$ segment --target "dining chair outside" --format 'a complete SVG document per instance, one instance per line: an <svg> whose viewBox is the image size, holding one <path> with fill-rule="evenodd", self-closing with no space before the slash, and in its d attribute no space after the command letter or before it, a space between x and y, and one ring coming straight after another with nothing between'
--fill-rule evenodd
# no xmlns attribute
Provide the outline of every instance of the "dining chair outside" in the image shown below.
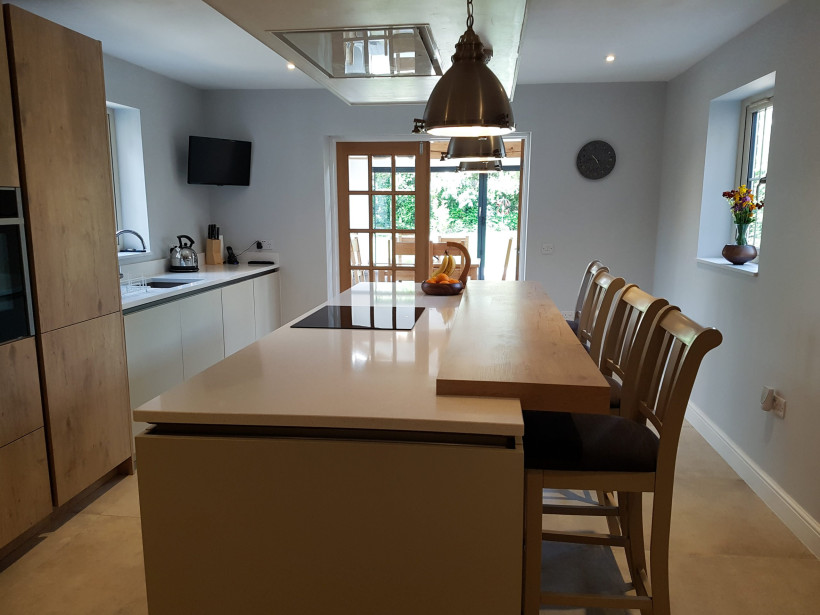
<svg viewBox="0 0 820 615"><path fill-rule="evenodd" d="M691 391L703 357L722 342L719 330L701 326L685 316L675 306L664 306L654 320L640 362L637 385L627 413L639 416L640 420L612 415L593 415L525 411L524 453L525 457L525 518L524 615L536 615L541 605L633 609L654 615L670 615L668 566L669 534L676 455L684 415ZM625 548L632 590L613 595L585 593L541 592L541 540ZM582 531L576 533L542 530L543 516L552 514L609 516L622 514L621 533L598 534ZM620 507L543 504L543 489L617 492ZM648 571L645 563L641 496L645 492L653 493Z"/></svg>
<svg viewBox="0 0 820 615"><path fill-rule="evenodd" d="M510 257L512 247L513 239L512 237L508 239L508 244L506 249L506 253L502 273L502 278L501 276L502 282L506 280Z"/></svg>
<svg viewBox="0 0 820 615"><path fill-rule="evenodd" d="M590 283L598 271L609 271L609 268L604 265L600 260L595 259L588 264L582 279L576 301L573 319L567 321L572 330L577 333L580 316Z"/></svg>

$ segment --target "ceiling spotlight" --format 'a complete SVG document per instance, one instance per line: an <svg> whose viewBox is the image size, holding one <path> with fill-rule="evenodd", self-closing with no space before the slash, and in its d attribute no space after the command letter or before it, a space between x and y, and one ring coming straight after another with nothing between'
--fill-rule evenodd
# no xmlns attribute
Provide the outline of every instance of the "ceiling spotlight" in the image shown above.
<svg viewBox="0 0 820 615"><path fill-rule="evenodd" d="M423 119L415 119L413 133L426 132L433 135L450 136L478 136L499 135L512 132L515 128L511 106L504 87L495 75L486 65L488 59L482 42L473 29L473 0L467 0L467 29L456 44L451 67L439 80L428 99Z"/></svg>
<svg viewBox="0 0 820 615"><path fill-rule="evenodd" d="M290 70L294 70L296 67L294 63L288 62L287 65L287 69Z"/></svg>
<svg viewBox="0 0 820 615"><path fill-rule="evenodd" d="M459 165L457 171L459 172L476 173L487 173L501 171L502 169L502 165L500 160L494 160L490 161L484 161L462 162Z"/></svg>
<svg viewBox="0 0 820 615"><path fill-rule="evenodd" d="M610 54L605 57L606 62L611 63L615 61L615 55L611 54Z"/></svg>
<svg viewBox="0 0 820 615"><path fill-rule="evenodd" d="M499 136L486 136L482 137L454 137L450 139L447 151L441 154L441 161L452 159L461 162L486 161L500 159L506 157L506 155L503 139Z"/></svg>

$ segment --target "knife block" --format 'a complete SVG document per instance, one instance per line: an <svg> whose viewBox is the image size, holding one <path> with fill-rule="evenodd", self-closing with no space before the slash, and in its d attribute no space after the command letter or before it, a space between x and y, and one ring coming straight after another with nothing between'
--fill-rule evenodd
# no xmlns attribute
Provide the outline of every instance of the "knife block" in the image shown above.
<svg viewBox="0 0 820 615"><path fill-rule="evenodd" d="M205 256L205 263L208 265L219 265L223 264L222 249L222 241L219 239L206 239Z"/></svg>

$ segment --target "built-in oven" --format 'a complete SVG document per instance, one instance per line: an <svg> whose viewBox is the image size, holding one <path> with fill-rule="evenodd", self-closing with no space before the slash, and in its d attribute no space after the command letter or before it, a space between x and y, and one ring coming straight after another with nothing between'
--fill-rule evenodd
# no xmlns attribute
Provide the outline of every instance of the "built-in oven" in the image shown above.
<svg viewBox="0 0 820 615"><path fill-rule="evenodd" d="M34 325L30 282L26 244L25 228L19 188L0 187L0 344L33 335Z"/></svg>

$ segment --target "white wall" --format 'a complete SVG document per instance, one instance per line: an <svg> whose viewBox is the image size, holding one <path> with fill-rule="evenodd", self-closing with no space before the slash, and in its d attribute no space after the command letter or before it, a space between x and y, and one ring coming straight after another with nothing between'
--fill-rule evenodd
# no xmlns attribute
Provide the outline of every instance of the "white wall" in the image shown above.
<svg viewBox="0 0 820 615"><path fill-rule="evenodd" d="M588 261L597 256L612 264L613 270L648 288L652 282L665 84L603 84L591 85L518 86L513 107L519 129L532 135L533 154L529 193L529 247L527 278L543 282L562 309L573 309L580 277ZM216 91L206 93L206 118L209 136L253 140L251 186L213 188L212 212L214 221L222 226L227 242L242 251L256 239L270 239L282 258L283 311L286 322L326 299L327 244L325 216L326 157L330 137L364 139L408 138L414 118L423 114L423 106L348 106L322 89L297 91ZM582 179L575 169L575 157L582 144L597 137L611 141L619 158L613 174L597 183ZM552 241L556 252L549 258L540 254L541 241Z"/></svg>
<svg viewBox="0 0 820 615"><path fill-rule="evenodd" d="M203 93L199 90L105 54L104 66L107 101L139 109L142 131L145 172L145 185L150 233L151 254L143 257L129 257L128 263L169 257L169 245L175 245L179 234L189 235L196 241L198 252L203 250L210 216L208 187L187 185L187 157L188 135L201 133L203 129Z"/></svg>
<svg viewBox="0 0 820 615"><path fill-rule="evenodd" d="M820 73L815 66L820 49L820 4L815 0L794 0L728 43L669 84L667 104L655 277L655 290L703 324L717 326L724 335L724 343L706 358L691 400L735 453L751 469L768 480L780 499L795 501L798 515L808 513L807 523L816 527L820 514L820 448L817 443L820 430L820 285L816 267L820 220L816 183L820 168L820 106ZM775 105L759 275L751 277L698 265L696 261L710 100L776 70ZM763 385L775 386L789 402L783 422L760 410L759 397ZM727 207L719 192L713 195L714 207Z"/></svg>
<svg viewBox="0 0 820 615"><path fill-rule="evenodd" d="M540 281L562 311L574 309L581 276L589 260L597 257L610 266L612 272L652 292L661 149L666 86L658 83L626 84L533 85L516 87L515 110L518 128L532 132L529 182L527 279ZM596 138L609 142L616 151L616 165L611 174L600 180L586 180L575 169L576 154L583 144ZM554 245L553 255L541 255L541 246L545 241Z"/></svg>

